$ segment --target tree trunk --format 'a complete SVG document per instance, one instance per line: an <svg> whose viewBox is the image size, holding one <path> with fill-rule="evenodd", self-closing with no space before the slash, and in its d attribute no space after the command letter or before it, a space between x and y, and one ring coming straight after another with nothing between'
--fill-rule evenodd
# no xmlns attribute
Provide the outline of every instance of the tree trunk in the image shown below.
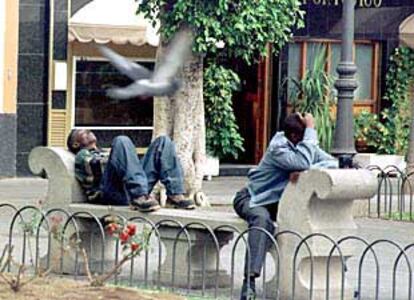
<svg viewBox="0 0 414 300"><path fill-rule="evenodd" d="M410 86L409 93L409 97L411 105L411 123L410 128L409 141L407 157L407 170L406 168L407 175L413 172L414 172L414 81L412 81ZM414 174L409 177L409 180L411 188L410 190L407 186L405 190L409 192L414 193Z"/></svg>
<svg viewBox="0 0 414 300"><path fill-rule="evenodd" d="M185 188L188 196L192 198L196 197L196 194L202 190L203 168L206 154L205 145L205 127L203 93L203 62L201 57L194 55L188 59L181 73L183 84L180 90L172 97L159 97L154 99L154 126L153 139L161 135L168 135L175 142L177 153L183 168ZM157 52L157 61L163 51L165 45L160 45Z"/></svg>

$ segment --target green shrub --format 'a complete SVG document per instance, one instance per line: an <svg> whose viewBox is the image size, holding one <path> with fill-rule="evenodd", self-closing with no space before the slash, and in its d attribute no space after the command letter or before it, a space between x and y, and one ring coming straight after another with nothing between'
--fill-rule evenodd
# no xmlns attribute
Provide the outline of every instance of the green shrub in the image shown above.
<svg viewBox="0 0 414 300"><path fill-rule="evenodd" d="M357 142L361 142L365 144L370 147L373 151L377 152L383 142L384 138L384 134L387 132L387 128L380 122L377 114L374 114L364 110L358 116L354 118L354 137Z"/></svg>
<svg viewBox="0 0 414 300"><path fill-rule="evenodd" d="M386 76L386 85L387 87L384 99L390 102L391 106L380 113L380 119L375 115L368 112L361 113L355 120L355 137L364 139L368 145L374 147L377 153L390 154L406 155L408 150L409 133L411 118L411 104L408 95L410 85L414 79L414 50L404 47L396 49L390 60L390 66Z"/></svg>
<svg viewBox="0 0 414 300"><path fill-rule="evenodd" d="M231 70L219 65L211 64L204 70L204 89L203 93L204 97L206 114L206 140L207 152L212 156L222 158L230 155L237 159L239 152L244 151L243 144L244 140L238 132L238 128L232 106L232 100L233 92L239 88L240 82L238 75Z"/></svg>

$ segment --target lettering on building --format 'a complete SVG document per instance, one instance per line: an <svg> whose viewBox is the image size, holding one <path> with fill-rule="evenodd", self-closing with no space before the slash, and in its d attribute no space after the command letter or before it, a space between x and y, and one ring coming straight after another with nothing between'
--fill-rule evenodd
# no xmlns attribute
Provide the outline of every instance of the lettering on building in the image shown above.
<svg viewBox="0 0 414 300"><path fill-rule="evenodd" d="M310 3L315 5L326 6L338 6L342 4L343 0L302 0L302 3L306 5L306 4ZM356 7L367 8L378 8L382 6L382 4L383 0L356 0Z"/></svg>

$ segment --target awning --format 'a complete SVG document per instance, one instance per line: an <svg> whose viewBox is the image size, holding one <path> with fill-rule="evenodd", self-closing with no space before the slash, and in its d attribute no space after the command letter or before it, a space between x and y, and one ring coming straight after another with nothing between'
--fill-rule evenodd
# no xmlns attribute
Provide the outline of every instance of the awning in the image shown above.
<svg viewBox="0 0 414 300"><path fill-rule="evenodd" d="M403 44L412 48L414 48L414 14L410 16L405 20L405 21L401 23L399 30L399 34L400 40Z"/></svg>
<svg viewBox="0 0 414 300"><path fill-rule="evenodd" d="M140 46L147 44L158 47L159 39L156 28L152 27L150 23L141 15L136 14L137 8L139 4L134 0L94 0L85 6L73 15L69 21L68 38L70 42L77 41L84 43L94 42L100 44L112 43L124 45L128 43L133 45Z"/></svg>

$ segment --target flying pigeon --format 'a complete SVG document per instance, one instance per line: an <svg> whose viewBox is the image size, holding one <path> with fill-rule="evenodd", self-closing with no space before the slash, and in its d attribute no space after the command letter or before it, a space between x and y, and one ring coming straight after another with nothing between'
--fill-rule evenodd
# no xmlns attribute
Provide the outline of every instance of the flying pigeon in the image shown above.
<svg viewBox="0 0 414 300"><path fill-rule="evenodd" d="M135 82L125 87L112 88L107 90L107 95L112 98L122 100L133 98L139 96L168 96L173 94L181 87L181 80L177 78L177 73L184 64L185 60L190 53L193 41L193 36L189 30L182 30L175 35L159 64L157 64L154 73L143 66L133 62L110 49L104 46L99 46L100 51L111 63L119 72L127 76Z"/></svg>

